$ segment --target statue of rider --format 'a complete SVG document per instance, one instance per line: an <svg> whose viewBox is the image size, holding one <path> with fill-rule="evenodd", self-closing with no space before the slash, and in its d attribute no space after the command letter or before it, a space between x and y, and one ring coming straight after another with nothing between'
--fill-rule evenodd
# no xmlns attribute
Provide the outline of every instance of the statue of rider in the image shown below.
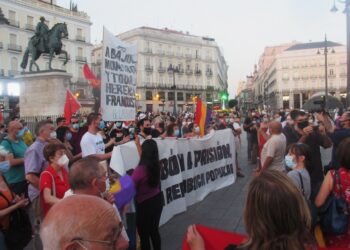
<svg viewBox="0 0 350 250"><path fill-rule="evenodd" d="M39 42L38 49L43 52L45 52L47 47L48 37L48 33L49 29L45 22L45 18L44 17L40 17L40 22L37 24L35 33L38 38L39 38Z"/></svg>

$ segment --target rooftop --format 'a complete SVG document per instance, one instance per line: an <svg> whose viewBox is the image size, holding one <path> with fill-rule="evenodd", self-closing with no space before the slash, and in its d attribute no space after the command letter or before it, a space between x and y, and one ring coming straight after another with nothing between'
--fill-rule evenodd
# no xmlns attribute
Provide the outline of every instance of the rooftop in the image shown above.
<svg viewBox="0 0 350 250"><path fill-rule="evenodd" d="M311 49L324 48L325 46L325 42L323 41L319 42L317 42L303 43L297 44L292 46L285 50L288 51L298 50ZM327 41L327 47L330 47L343 46L342 44L330 41Z"/></svg>

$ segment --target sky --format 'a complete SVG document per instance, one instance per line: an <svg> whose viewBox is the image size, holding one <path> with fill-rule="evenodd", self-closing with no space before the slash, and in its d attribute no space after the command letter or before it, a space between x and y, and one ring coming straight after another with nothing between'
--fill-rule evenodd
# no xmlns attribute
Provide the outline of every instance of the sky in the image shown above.
<svg viewBox="0 0 350 250"><path fill-rule="evenodd" d="M78 6L78 10L86 12L91 18L92 23L91 36L92 43L101 43L103 25L113 33L118 34L142 26L173 29L200 36L208 36L214 38L223 52L226 61L229 67L228 72L228 81L230 98L233 98L239 81L245 80L246 76L251 74L266 46L271 46L293 41L306 42L323 41L326 33L328 40L346 44L346 18L343 13L344 5L337 0L206 0L99 0L73 0ZM70 0L57 0L58 5L69 8ZM330 12L334 1L335 1L339 11L335 13Z"/></svg>

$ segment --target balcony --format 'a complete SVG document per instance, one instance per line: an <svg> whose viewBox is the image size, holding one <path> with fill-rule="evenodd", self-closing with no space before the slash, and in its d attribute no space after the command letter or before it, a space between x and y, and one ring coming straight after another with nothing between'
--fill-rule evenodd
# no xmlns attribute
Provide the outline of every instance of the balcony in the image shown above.
<svg viewBox="0 0 350 250"><path fill-rule="evenodd" d="M19 28L20 26L18 21L10 19L8 19L9 23L9 25L15 27Z"/></svg>
<svg viewBox="0 0 350 250"><path fill-rule="evenodd" d="M11 77L13 77L20 74L20 71L16 70L9 70L8 72L8 76Z"/></svg>
<svg viewBox="0 0 350 250"><path fill-rule="evenodd" d="M158 70L159 73L165 73L166 72L166 68L164 67L159 67Z"/></svg>
<svg viewBox="0 0 350 250"><path fill-rule="evenodd" d="M4 69L0 69L0 76L4 76Z"/></svg>
<svg viewBox="0 0 350 250"><path fill-rule="evenodd" d="M189 69L186 70L186 75L192 75L193 74L193 70Z"/></svg>
<svg viewBox="0 0 350 250"><path fill-rule="evenodd" d="M153 66L149 65L145 65L145 71L148 72L153 72Z"/></svg>
<svg viewBox="0 0 350 250"><path fill-rule="evenodd" d="M76 35L76 41L86 42L84 41L86 41L85 37L80 35Z"/></svg>
<svg viewBox="0 0 350 250"><path fill-rule="evenodd" d="M66 56L64 54L60 54L59 57L60 60L65 60ZM70 55L68 55L68 60L70 60Z"/></svg>
<svg viewBox="0 0 350 250"><path fill-rule="evenodd" d="M201 70L195 70L195 74L196 76L200 76L202 74Z"/></svg>
<svg viewBox="0 0 350 250"><path fill-rule="evenodd" d="M211 69L210 69L206 71L206 76L208 77L212 77L213 75L213 73Z"/></svg>
<svg viewBox="0 0 350 250"><path fill-rule="evenodd" d="M26 24L25 27L25 29L31 31L35 31L35 26L32 24Z"/></svg>
<svg viewBox="0 0 350 250"><path fill-rule="evenodd" d="M77 62L81 62L86 63L87 62L87 58L82 56L76 56L76 60Z"/></svg>
<svg viewBox="0 0 350 250"><path fill-rule="evenodd" d="M22 52L22 46L15 44L8 44L8 49L9 51Z"/></svg>
<svg viewBox="0 0 350 250"><path fill-rule="evenodd" d="M146 48L144 52L144 53L151 54L152 54L152 49L150 48Z"/></svg>
<svg viewBox="0 0 350 250"><path fill-rule="evenodd" d="M3 49L3 44L4 43L0 42L0 49Z"/></svg>
<svg viewBox="0 0 350 250"><path fill-rule="evenodd" d="M192 58L192 55L190 54L185 54L185 58L190 59Z"/></svg>
<svg viewBox="0 0 350 250"><path fill-rule="evenodd" d="M180 75L183 75L184 73L184 69L180 69L177 73Z"/></svg>

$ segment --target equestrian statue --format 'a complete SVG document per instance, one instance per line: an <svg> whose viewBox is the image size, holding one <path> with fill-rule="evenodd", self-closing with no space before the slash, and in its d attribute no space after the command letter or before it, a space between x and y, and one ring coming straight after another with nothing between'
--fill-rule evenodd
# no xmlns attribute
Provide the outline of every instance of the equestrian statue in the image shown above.
<svg viewBox="0 0 350 250"><path fill-rule="evenodd" d="M53 70L51 65L54 54L58 55L63 54L65 55L65 60L63 64L64 66L68 61L68 55L66 51L62 49L62 45L61 38L68 38L68 34L67 27L66 23L58 23L53 26L51 30L48 27L45 22L45 18L41 17L39 22L36 27L35 35L30 39L22 60L21 67L24 71L27 66L30 54L31 54L31 59L29 69L30 73L33 71L32 67L34 63L38 72L40 69L36 62L36 61L40 56L41 54L45 53L49 54L49 70Z"/></svg>

